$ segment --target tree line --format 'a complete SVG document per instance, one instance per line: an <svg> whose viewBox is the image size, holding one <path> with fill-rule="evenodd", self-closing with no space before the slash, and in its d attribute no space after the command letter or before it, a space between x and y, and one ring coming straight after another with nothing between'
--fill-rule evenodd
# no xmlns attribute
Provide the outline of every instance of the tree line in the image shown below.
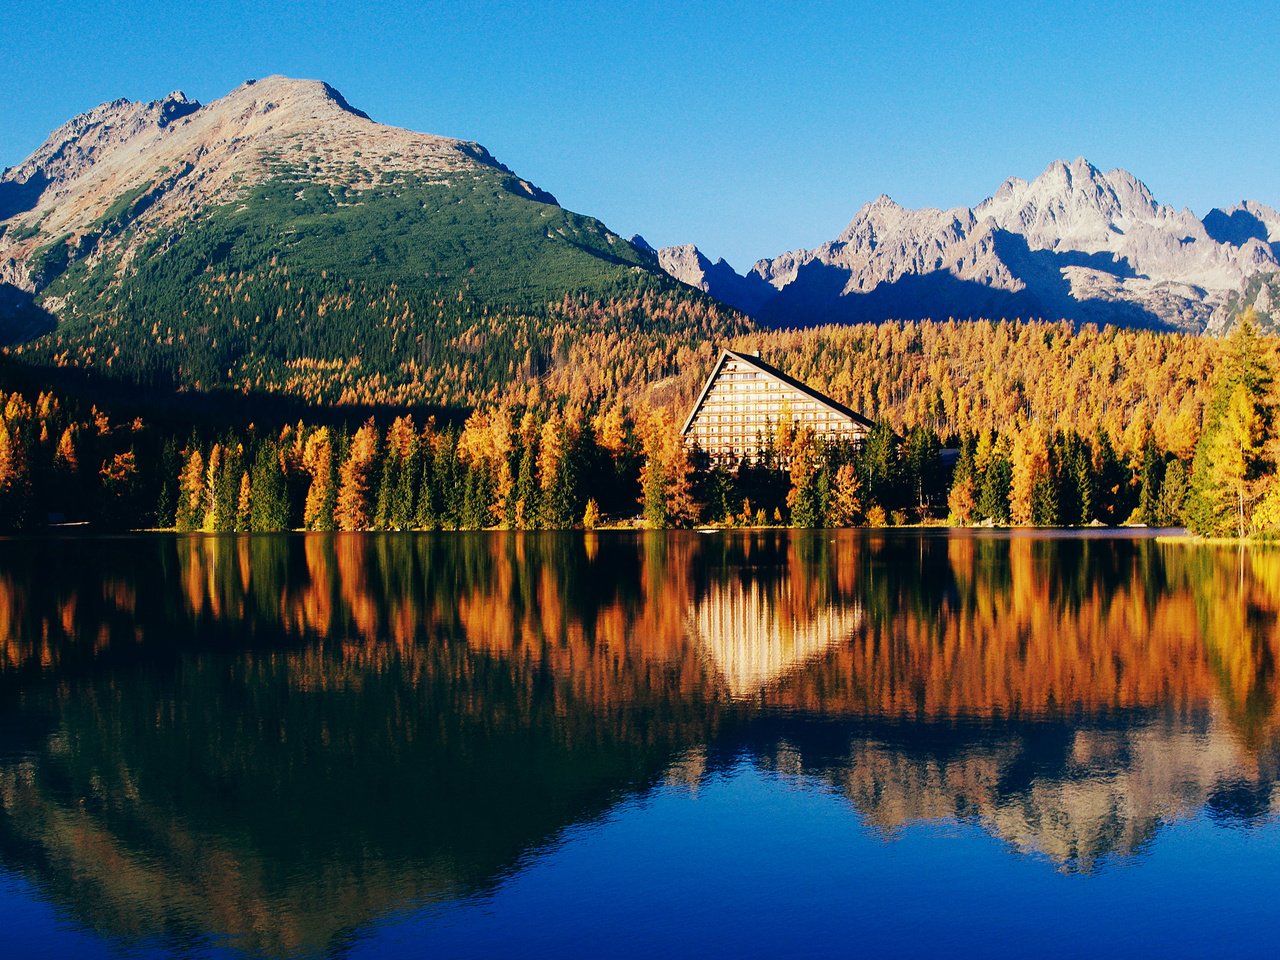
<svg viewBox="0 0 1280 960"><path fill-rule="evenodd" d="M57 520L86 520L103 527L166 527L194 531L483 529L557 529L633 521L656 527L702 525L789 525L802 527L932 523L1060 526L1135 523L1179 525L1213 536L1269 535L1280 528L1280 485L1276 481L1274 346L1246 314L1219 349L1218 369L1205 389L1203 423L1173 442L1147 421L1074 429L1019 408L1002 426L953 431L945 418L901 428L885 416L861 443L829 443L791 422L772 426L757 461L715 465L679 436L680 400L531 396L477 406L462 425L404 415L347 425L307 423L173 434L139 419L122 420L49 391L4 393L0 419L0 525L7 530L33 529Z"/></svg>

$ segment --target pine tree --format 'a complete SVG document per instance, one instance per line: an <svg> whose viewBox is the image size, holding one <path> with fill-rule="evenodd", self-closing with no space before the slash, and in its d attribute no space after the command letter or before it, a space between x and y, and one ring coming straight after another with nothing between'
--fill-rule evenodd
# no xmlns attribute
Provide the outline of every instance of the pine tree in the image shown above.
<svg viewBox="0 0 1280 960"><path fill-rule="evenodd" d="M215 443L211 451L207 472L208 476L208 500L209 506L205 519L205 529L216 532L232 532L236 527L236 516L242 466L242 456L240 444L232 437L227 437L224 443Z"/></svg>
<svg viewBox="0 0 1280 960"><path fill-rule="evenodd" d="M982 518L997 524L1008 524L1010 520L1010 494L1013 476L1013 466L1009 457L1007 442L1001 437L991 450L983 476L983 480L978 501L978 512Z"/></svg>
<svg viewBox="0 0 1280 960"><path fill-rule="evenodd" d="M436 438L424 439L417 490L415 499L414 526L424 530L436 530L441 528L441 496L436 487Z"/></svg>
<svg viewBox="0 0 1280 960"><path fill-rule="evenodd" d="M537 527L538 518L537 505L539 501L539 488L535 473L538 452L536 444L531 438L523 447L515 489L515 504L513 524L516 529L529 529Z"/></svg>
<svg viewBox="0 0 1280 960"><path fill-rule="evenodd" d="M1127 519L1132 508L1128 473L1106 431L1101 431L1095 441L1093 451L1093 518L1108 525L1117 525Z"/></svg>
<svg viewBox="0 0 1280 960"><path fill-rule="evenodd" d="M178 497L178 477L180 458L175 440L171 437L165 439L158 468L159 474L159 493L157 498L155 512L152 520L154 527L163 528L176 526L176 516ZM64 431L64 438L69 435Z"/></svg>
<svg viewBox="0 0 1280 960"><path fill-rule="evenodd" d="M859 460L863 471L864 487L869 502L885 511L893 510L902 502L902 474L899 442L888 422L881 421L876 423L867 434Z"/></svg>
<svg viewBox="0 0 1280 960"><path fill-rule="evenodd" d="M401 460L397 474L395 486L391 493L391 503L388 514L388 525L394 530L408 530L413 524L416 511L416 483L421 471L421 446L415 433L409 444L407 452Z"/></svg>
<svg viewBox="0 0 1280 960"><path fill-rule="evenodd" d="M141 485L135 452L131 449L115 454L103 464L100 472L102 505L100 512L103 524L112 529L121 529L129 527L137 513L137 500Z"/></svg>
<svg viewBox="0 0 1280 960"><path fill-rule="evenodd" d="M825 506L817 480L821 469L821 450L812 429L804 428L798 431L793 441L789 470L791 485L787 497L787 504L790 510L792 526L811 528L825 526Z"/></svg>
<svg viewBox="0 0 1280 960"><path fill-rule="evenodd" d="M932 515L942 498L941 443L935 431L918 424L908 432L903 451L903 466L912 496L913 505L922 520Z"/></svg>
<svg viewBox="0 0 1280 960"><path fill-rule="evenodd" d="M289 528L290 514L286 481L281 467L279 450L271 441L263 441L258 445L249 474L250 485L249 498L250 506L249 529L255 532L281 531Z"/></svg>
<svg viewBox="0 0 1280 960"><path fill-rule="evenodd" d="M1185 523L1184 515L1189 486L1186 468L1182 461L1174 459L1166 467L1159 494L1158 505L1154 521L1156 525L1164 527L1180 526Z"/></svg>
<svg viewBox="0 0 1280 960"><path fill-rule="evenodd" d="M665 528L670 520L667 505L667 479L662 465L652 457L646 460L642 468L641 481L643 493L643 516L647 527L654 528Z"/></svg>
<svg viewBox="0 0 1280 960"><path fill-rule="evenodd" d="M1160 493L1166 470L1165 458L1156 445L1154 439L1148 438L1143 447L1141 464L1139 472L1139 495L1137 511L1137 518L1140 522L1150 525L1158 525L1160 512Z"/></svg>
<svg viewBox="0 0 1280 960"><path fill-rule="evenodd" d="M489 526L491 521L489 513L490 487L486 473L482 465L470 465L465 470L464 495L461 525L464 529L474 530L483 529Z"/></svg>

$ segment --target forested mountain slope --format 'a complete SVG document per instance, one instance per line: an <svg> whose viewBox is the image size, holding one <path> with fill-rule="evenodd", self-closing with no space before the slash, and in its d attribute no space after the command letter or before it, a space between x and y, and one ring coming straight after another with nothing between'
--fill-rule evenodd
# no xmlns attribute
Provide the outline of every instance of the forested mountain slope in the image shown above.
<svg viewBox="0 0 1280 960"><path fill-rule="evenodd" d="M246 84L205 107L178 93L148 104L118 101L98 107L56 130L39 150L0 179L0 321L12 355L27 364L72 367L149 387L277 392L318 403L349 402L464 404L494 396L502 385L530 385L565 361L568 342L589 331L684 333L690 342L745 330L741 317L666 276L652 251L634 246L596 220L562 209L551 195L519 178L477 144L377 125L324 83L273 77Z"/></svg>

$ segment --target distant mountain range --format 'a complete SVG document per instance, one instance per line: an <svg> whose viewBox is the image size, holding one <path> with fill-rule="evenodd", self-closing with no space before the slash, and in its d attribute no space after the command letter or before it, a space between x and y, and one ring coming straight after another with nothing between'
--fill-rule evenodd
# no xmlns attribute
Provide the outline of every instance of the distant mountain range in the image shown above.
<svg viewBox="0 0 1280 960"><path fill-rule="evenodd" d="M1157 202L1143 183L1122 169L1104 173L1084 159L1052 162L1035 180L1007 179L991 197L971 208L909 210L884 195L862 207L839 237L812 250L795 250L758 262L742 276L721 259L713 263L692 244L659 249L660 264L673 276L775 327L920 318L1034 317L1195 331L1222 329L1230 318L1229 309L1257 301L1267 323L1277 284L1268 275L1280 270L1280 212L1251 200L1201 218Z"/></svg>

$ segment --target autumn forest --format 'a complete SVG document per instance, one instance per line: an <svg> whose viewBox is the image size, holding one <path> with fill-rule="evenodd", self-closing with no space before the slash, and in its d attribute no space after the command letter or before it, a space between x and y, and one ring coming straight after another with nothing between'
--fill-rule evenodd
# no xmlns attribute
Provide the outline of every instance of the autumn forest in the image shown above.
<svg viewBox="0 0 1280 960"><path fill-rule="evenodd" d="M441 406L357 403L398 398L350 394L318 415L194 419L195 426L127 404L124 414L73 389L18 388L6 393L0 419L0 524L9 531L84 520L105 528L153 527L211 531L591 528L602 525L840 526L930 523L1063 526L1136 523L1190 528L1210 536L1268 536L1280 531L1280 486L1275 482L1274 379L1277 345L1243 315L1227 339L1044 322L915 322L752 333L729 328L713 313L696 323L653 324L627 335L620 315L544 354L534 349L470 387L426 383L424 395L455 401ZM678 426L715 358L717 333L877 421L862 445L827 444L788 423L777 424L758 462L717 469L680 439ZM594 308L603 321L620 307L577 305L567 299L551 313L588 321Z"/></svg>

